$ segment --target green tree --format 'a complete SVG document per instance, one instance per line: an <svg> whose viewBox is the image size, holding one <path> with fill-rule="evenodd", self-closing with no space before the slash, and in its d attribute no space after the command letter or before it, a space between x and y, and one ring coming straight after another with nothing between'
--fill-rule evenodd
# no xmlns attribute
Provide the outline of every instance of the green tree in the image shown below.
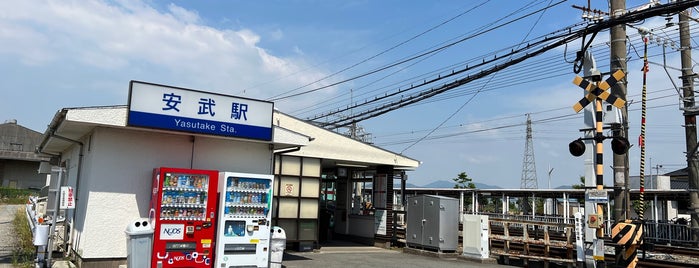
<svg viewBox="0 0 699 268"><path fill-rule="evenodd" d="M473 179L468 177L468 175L464 172L462 172L457 175L457 177L452 179L455 183L454 188L457 189L467 189L465 188L475 189L476 187L474 183L473 184Z"/></svg>
<svg viewBox="0 0 699 268"><path fill-rule="evenodd" d="M585 178L584 176L580 176L579 178L580 182L580 184L576 184L572 185L572 188L575 189L585 189Z"/></svg>
<svg viewBox="0 0 699 268"><path fill-rule="evenodd" d="M641 209L643 209L644 213L643 213L645 217L645 213L650 207L650 202L642 202L639 200L633 200L632 203L632 207L637 216L641 214Z"/></svg>
<svg viewBox="0 0 699 268"><path fill-rule="evenodd" d="M479 198L479 203L481 206L481 210L482 212L486 212L495 213L502 212L502 201L500 198L492 197L481 196L481 198Z"/></svg>
<svg viewBox="0 0 699 268"><path fill-rule="evenodd" d="M574 189L585 189L585 177L583 176L579 176L580 184L573 184L572 187ZM574 199L579 203L583 203L586 201L583 199Z"/></svg>

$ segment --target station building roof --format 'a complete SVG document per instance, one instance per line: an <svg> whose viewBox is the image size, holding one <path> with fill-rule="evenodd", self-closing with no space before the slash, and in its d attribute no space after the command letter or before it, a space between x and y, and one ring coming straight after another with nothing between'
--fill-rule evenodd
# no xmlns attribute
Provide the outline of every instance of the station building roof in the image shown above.
<svg viewBox="0 0 699 268"><path fill-rule="evenodd" d="M273 114L273 139L269 143L273 145L275 151L286 151L286 155L291 155L317 158L321 159L324 167L346 166L367 167L382 165L390 165L396 169L411 170L419 167L419 161L383 149L317 126L305 121L285 114L275 110ZM40 151L49 154L59 154L74 144L74 142L89 134L96 127L124 128L137 129L144 131L174 133L185 135L209 136L205 134L191 134L187 133L127 126L127 106L108 106L65 108L57 112L43 136L43 140L39 146ZM239 139L236 138L217 136L223 139ZM246 140L252 142L265 142L267 141Z"/></svg>

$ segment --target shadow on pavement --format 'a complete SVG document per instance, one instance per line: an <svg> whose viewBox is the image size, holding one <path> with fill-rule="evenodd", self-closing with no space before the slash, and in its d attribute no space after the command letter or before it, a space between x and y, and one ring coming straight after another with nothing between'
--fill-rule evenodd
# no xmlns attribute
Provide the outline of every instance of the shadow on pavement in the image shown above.
<svg viewBox="0 0 699 268"><path fill-rule="evenodd" d="M283 259L284 262L289 261L308 260L312 260L312 259L307 257L294 254L296 252L284 252Z"/></svg>

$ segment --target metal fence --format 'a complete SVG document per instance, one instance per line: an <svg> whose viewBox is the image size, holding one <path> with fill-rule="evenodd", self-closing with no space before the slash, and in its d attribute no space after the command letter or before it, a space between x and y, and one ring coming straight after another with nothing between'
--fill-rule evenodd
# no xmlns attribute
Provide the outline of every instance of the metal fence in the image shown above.
<svg viewBox="0 0 699 268"><path fill-rule="evenodd" d="M697 245L698 241L692 240L692 231L690 225L682 223L677 223L666 221L657 221L647 220L644 224L644 235L646 243L661 244L678 246ZM538 215L534 216L530 215L516 215L496 213L477 213L481 215L486 215L493 219L502 219L551 223L556 223L561 225L550 226L549 229L553 231L565 231L565 224L571 224L575 222L573 217L566 219L560 216L556 216ZM405 211L401 211L394 216L395 226L401 227L405 228ZM615 221L608 221L605 219L604 227L606 236L611 233L611 227ZM517 223L512 223L511 226L521 228ZM490 224L495 226L502 225L498 222ZM530 224L529 228L536 228Z"/></svg>
<svg viewBox="0 0 699 268"><path fill-rule="evenodd" d="M680 245L696 245L697 241L692 240L692 232L691 227L687 224L683 224L668 222L647 222L644 223L644 231L645 241L647 242L659 244Z"/></svg>
<svg viewBox="0 0 699 268"><path fill-rule="evenodd" d="M670 222L645 221L643 230L646 243L674 245L678 246L691 245L695 245L699 242L693 240L691 227L687 224ZM574 218L565 219L564 217L556 216L547 216L543 215L539 216L525 215L512 215L496 213L478 213L482 215L487 215L491 218L509 219L513 220L530 221L536 221L550 223L568 224L574 222ZM609 221L605 219L604 230L605 228L605 234L609 235L614 221ZM562 231L564 229L552 225L551 230Z"/></svg>

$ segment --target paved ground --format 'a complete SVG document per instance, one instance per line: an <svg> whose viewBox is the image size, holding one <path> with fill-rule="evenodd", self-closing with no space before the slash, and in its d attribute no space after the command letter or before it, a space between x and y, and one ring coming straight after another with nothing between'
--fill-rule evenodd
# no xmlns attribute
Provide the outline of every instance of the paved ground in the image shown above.
<svg viewBox="0 0 699 268"><path fill-rule="evenodd" d="M24 205L8 205L0 204L0 268L12 268L12 252L14 248L14 242L16 238L12 224L12 222L16 213L20 208L24 207Z"/></svg>
<svg viewBox="0 0 699 268"><path fill-rule="evenodd" d="M391 250L375 247L366 246L344 242L336 242L324 245L321 249L314 252L295 252L288 249L284 255L283 266L288 268L297 267L311 268L316 267L322 268L335 267L349 268L368 267L372 268L381 267L419 268L428 267L460 268L467 267L481 267L488 268L503 267L496 264L485 264L464 260L453 256L444 258L405 253L400 250ZM15 237L12 223L15 213L24 205L0 205L0 268L12 268L12 252L14 248L14 242ZM56 265L62 267L69 267Z"/></svg>
<svg viewBox="0 0 699 268"><path fill-rule="evenodd" d="M297 252L289 251L285 252L284 259L282 265L289 268L296 267L316 267L320 268L335 267L349 268L366 267L374 268L379 267L396 267L405 268L442 267L446 268L481 267L487 268L504 267L496 264L482 263L474 262L454 257L449 257L441 258L430 256L423 256L415 254L402 252L400 249L393 250L357 245L345 244L343 245L327 245L322 247L319 251L313 252Z"/></svg>

